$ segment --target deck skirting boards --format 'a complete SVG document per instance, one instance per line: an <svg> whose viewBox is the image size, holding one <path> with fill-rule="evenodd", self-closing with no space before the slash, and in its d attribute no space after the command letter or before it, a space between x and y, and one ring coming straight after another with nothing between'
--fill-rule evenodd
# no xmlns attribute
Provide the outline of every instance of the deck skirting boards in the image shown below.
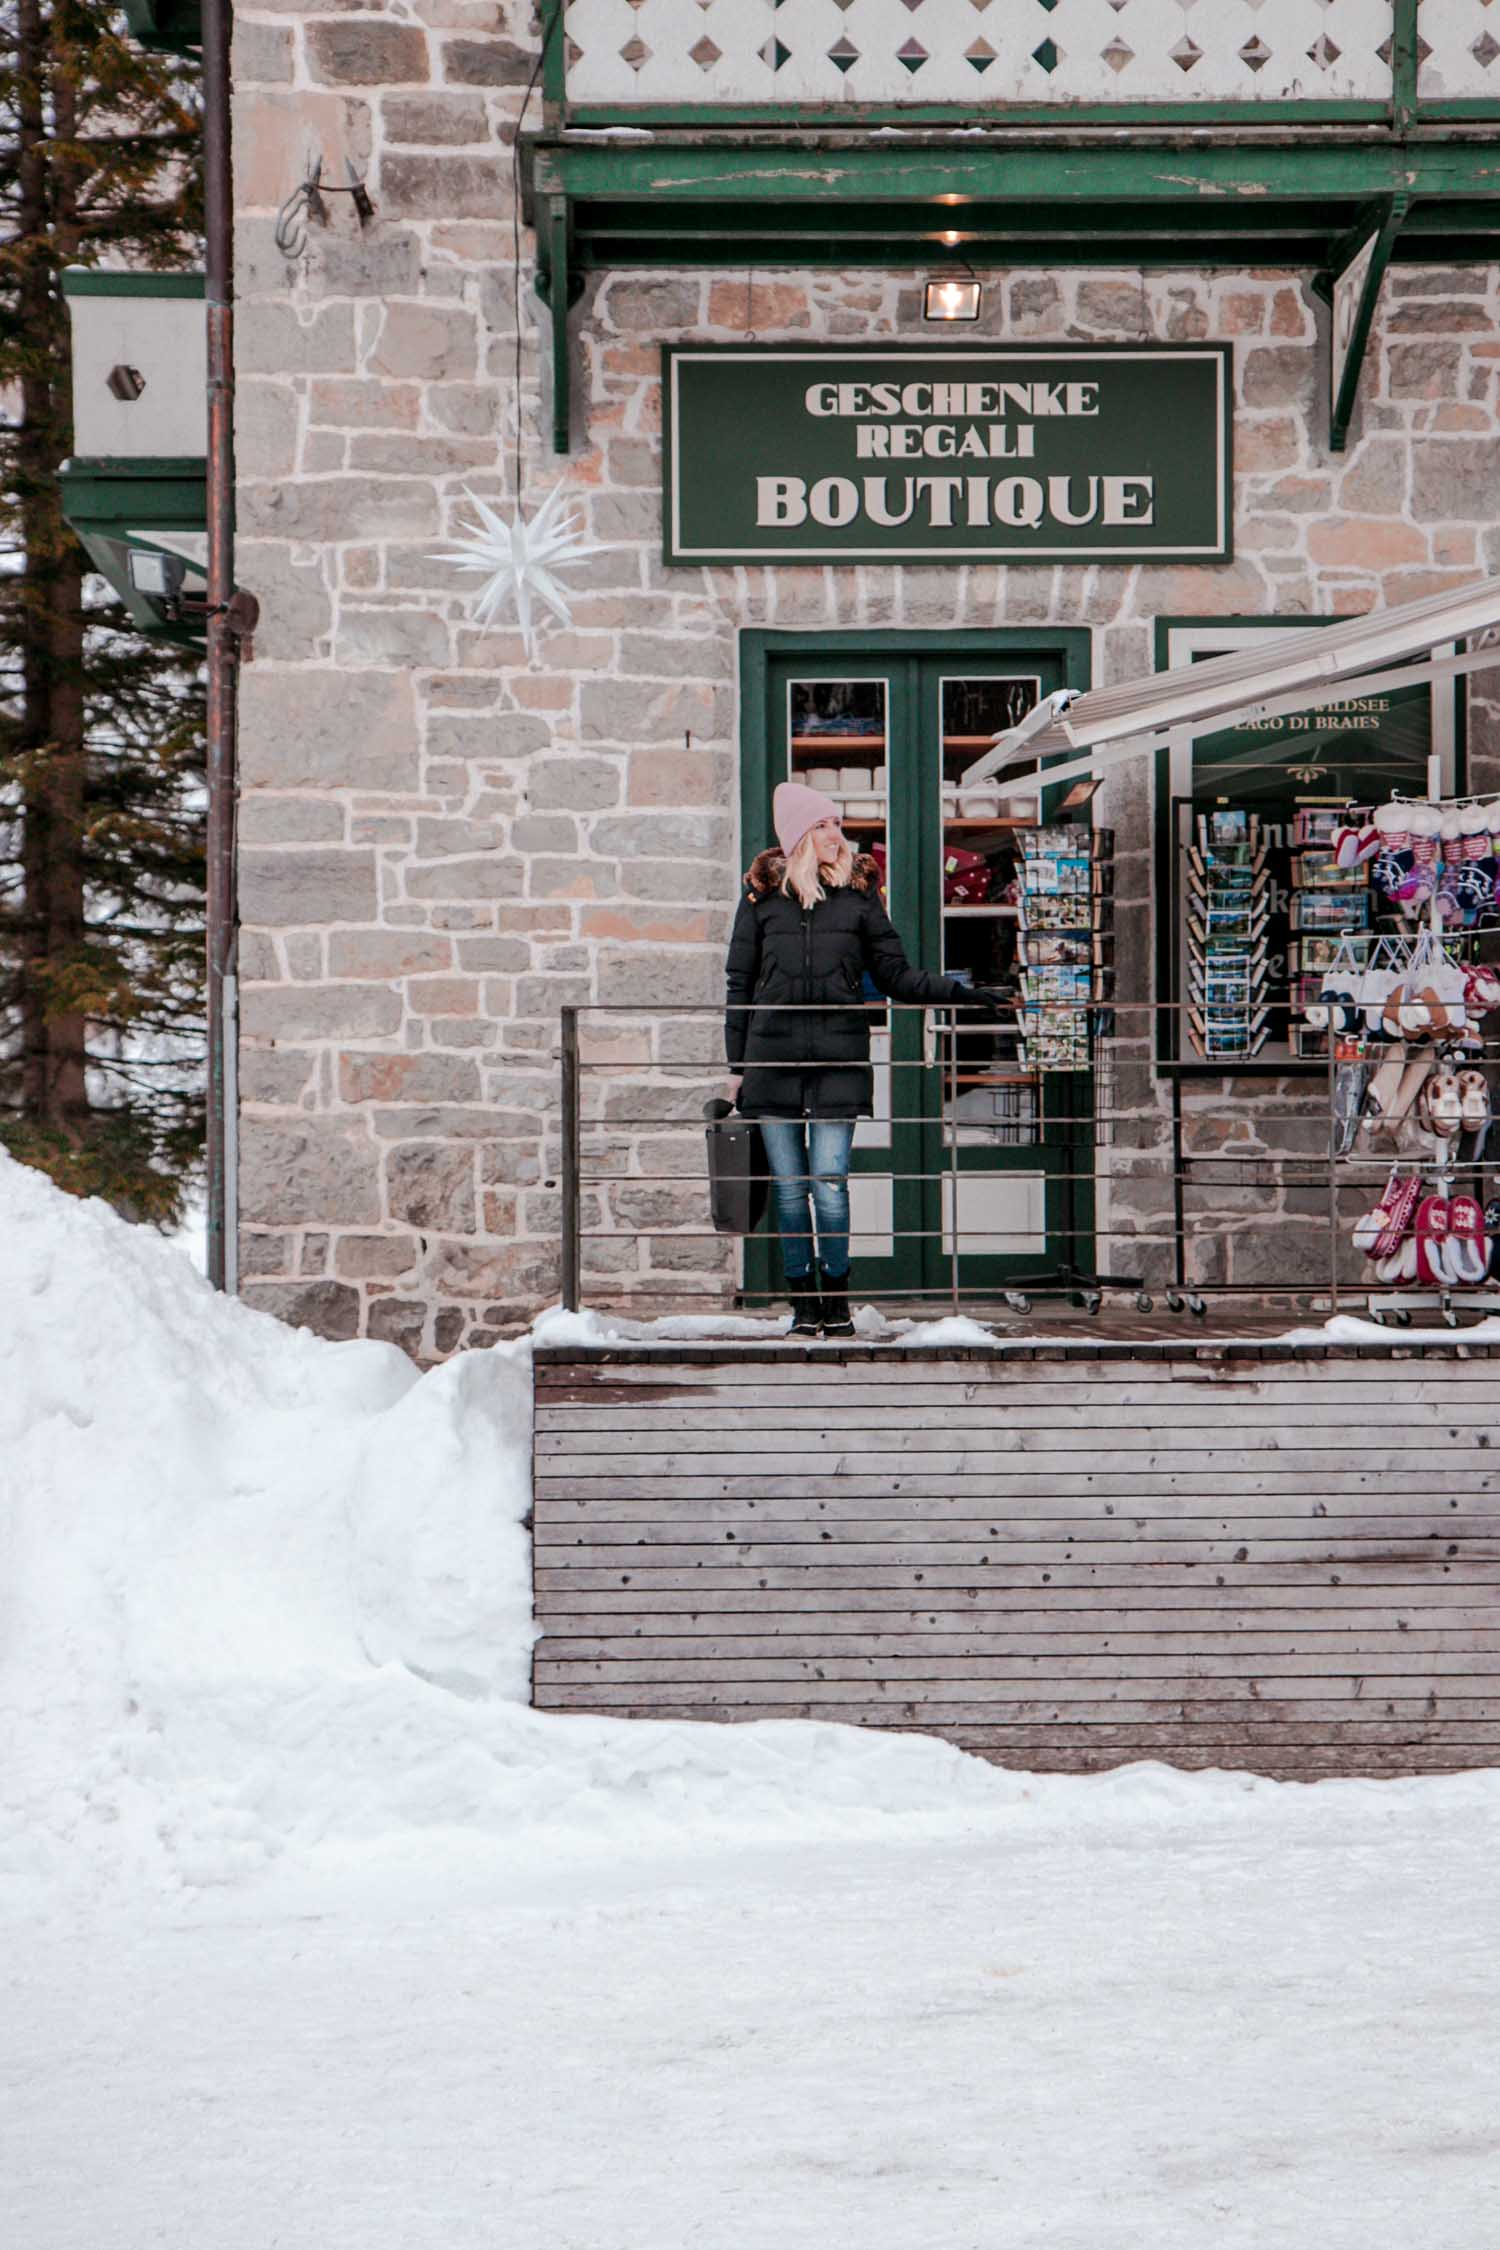
<svg viewBox="0 0 1500 2250"><path fill-rule="evenodd" d="M1091 1771L1144 1757L1287 1776L1407 1774L1488 1765L1500 1750L1500 1353L1453 1345L1334 1348L1255 1343L940 1351L771 1347L539 1348L535 1372L535 1704L542 1709L690 1719L814 1718L939 1735L998 1763L1039 1770Z"/></svg>

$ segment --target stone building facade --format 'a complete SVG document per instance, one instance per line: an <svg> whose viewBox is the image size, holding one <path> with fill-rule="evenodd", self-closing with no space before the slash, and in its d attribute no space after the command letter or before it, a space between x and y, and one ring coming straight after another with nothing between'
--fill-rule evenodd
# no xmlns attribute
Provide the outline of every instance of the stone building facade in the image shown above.
<svg viewBox="0 0 1500 2250"><path fill-rule="evenodd" d="M921 630L1051 624L1091 628L1096 683L1149 674L1160 617L1310 617L1398 603L1500 571L1500 286L1494 269L1393 269L1383 292L1348 451L1330 456L1323 441L1327 314L1302 277L1283 271L1028 271L988 276L981 338L1216 339L1234 346L1235 560L1210 566L667 568L661 558L661 344L674 341L920 339L919 281L911 273L633 271L591 276L575 319L576 451L564 462L544 450L540 307L523 294L521 422L528 496L564 481L600 551L577 569L571 626L546 628L531 661L515 630L476 628L454 570L432 559L472 492L508 494L515 429L512 144L538 47L526 0L404 0L387 12L248 0L236 12L238 579L259 595L263 618L241 696L239 1270L246 1300L335 1337L368 1333L434 1358L521 1324L558 1292L558 1008L573 1001L628 1004L594 1053L618 1067L593 1085L596 1167L621 1175L588 1196L588 1267L611 1292L701 1290L729 1279L727 1253L702 1237L702 1191L629 1179L690 1166L698 1104L718 1086L710 1024L655 1016L660 1003L714 1004L741 864L766 839L737 833L738 648L746 628ZM1147 998L1153 911L1151 779L1143 763L1110 783L1095 810L1115 830L1121 997ZM334 180L348 158L368 180L378 215L362 232L344 198L296 259L275 248L274 215L315 151ZM1144 1066L1125 1084L1150 1142L1166 1098ZM1484 774L1494 715L1476 695L1469 714L1470 768ZM607 1132L608 1119L649 1115L660 1127Z"/></svg>

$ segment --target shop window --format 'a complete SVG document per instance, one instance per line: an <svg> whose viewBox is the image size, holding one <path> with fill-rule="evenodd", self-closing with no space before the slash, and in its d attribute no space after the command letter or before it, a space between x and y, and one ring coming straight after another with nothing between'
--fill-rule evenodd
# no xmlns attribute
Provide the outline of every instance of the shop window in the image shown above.
<svg viewBox="0 0 1500 2250"><path fill-rule="evenodd" d="M857 849L871 851L885 863L889 806L887 683L879 678L789 680L787 684L789 775L838 803L846 833Z"/></svg>
<svg viewBox="0 0 1500 2250"><path fill-rule="evenodd" d="M1380 935L1404 925L1370 880L1369 862L1341 870L1331 847L1351 808L1371 808L1395 795L1426 796L1430 756L1440 757L1445 794L1459 787L1456 692L1453 683L1421 684L1405 690L1351 697L1293 714L1247 721L1203 735L1181 733L1159 763L1158 990L1165 1002L1159 1044L1163 1061L1215 1070L1325 1068L1327 1032L1308 1026L1306 1012L1336 956L1359 969ZM1158 669L1254 647L1256 638L1317 623L1304 618L1235 623L1175 622L1158 627Z"/></svg>

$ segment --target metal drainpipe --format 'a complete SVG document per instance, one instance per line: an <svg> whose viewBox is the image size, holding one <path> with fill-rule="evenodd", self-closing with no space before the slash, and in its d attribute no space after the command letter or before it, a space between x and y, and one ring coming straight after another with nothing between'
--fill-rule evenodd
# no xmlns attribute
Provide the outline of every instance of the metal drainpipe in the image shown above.
<svg viewBox="0 0 1500 2250"><path fill-rule="evenodd" d="M212 1285L233 1293L237 1284L237 1167L236 1162L237 1049L234 995L237 937L235 825L237 784L236 702L238 645L225 613L234 590L233 317L233 250L230 83L231 0L202 0L202 59L207 351L207 757L208 761L207 890L208 1078L207 1105L207 1272Z"/></svg>

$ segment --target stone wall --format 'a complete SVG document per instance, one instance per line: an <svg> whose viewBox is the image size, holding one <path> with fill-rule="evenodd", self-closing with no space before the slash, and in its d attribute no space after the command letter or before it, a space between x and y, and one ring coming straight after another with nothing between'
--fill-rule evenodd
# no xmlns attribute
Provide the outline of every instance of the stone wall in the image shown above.
<svg viewBox="0 0 1500 2250"><path fill-rule="evenodd" d="M612 1289L718 1289L726 1269L691 1186L629 1177L693 1168L701 1137L673 1121L697 1117L712 1027L647 1011L716 1000L737 875L736 670L739 629L1091 625L1097 681L1148 672L1157 616L1349 613L1463 584L1500 565L1497 283L1492 271L1396 271L1387 289L1348 453L1325 453L1325 317L1301 279L1284 273L1021 273L988 279L983 334L1029 339L1231 338L1236 364L1236 561L1205 568L666 570L660 559L658 345L670 339L921 337L916 278L881 274L620 274L594 277L576 314L576 453L565 465L546 450L532 302L524 298L523 446L529 500L562 477L603 551L578 570L572 629L547 631L529 664L517 633L471 625L455 572L430 558L462 511L462 493L508 494L515 421L510 151L536 44L525 6L410 0L398 12L311 10L250 0L236 11L239 575L263 605L254 664L243 674L241 1270L246 1299L332 1335L375 1334L434 1357L519 1323L557 1292L557 1008L592 999L640 1007L592 1050L614 1068L590 1081L593 1168L620 1176L588 1199L589 1265ZM1138 767L1100 800L1118 839L1120 961L1150 961L1151 834L1146 773ZM369 180L378 218L362 235L345 197L295 260L274 249L272 218L316 151L335 181L347 156ZM1120 1082L1142 1144L1161 1146L1161 1092L1127 1051ZM1470 743L1484 756L1495 714L1479 705Z"/></svg>

